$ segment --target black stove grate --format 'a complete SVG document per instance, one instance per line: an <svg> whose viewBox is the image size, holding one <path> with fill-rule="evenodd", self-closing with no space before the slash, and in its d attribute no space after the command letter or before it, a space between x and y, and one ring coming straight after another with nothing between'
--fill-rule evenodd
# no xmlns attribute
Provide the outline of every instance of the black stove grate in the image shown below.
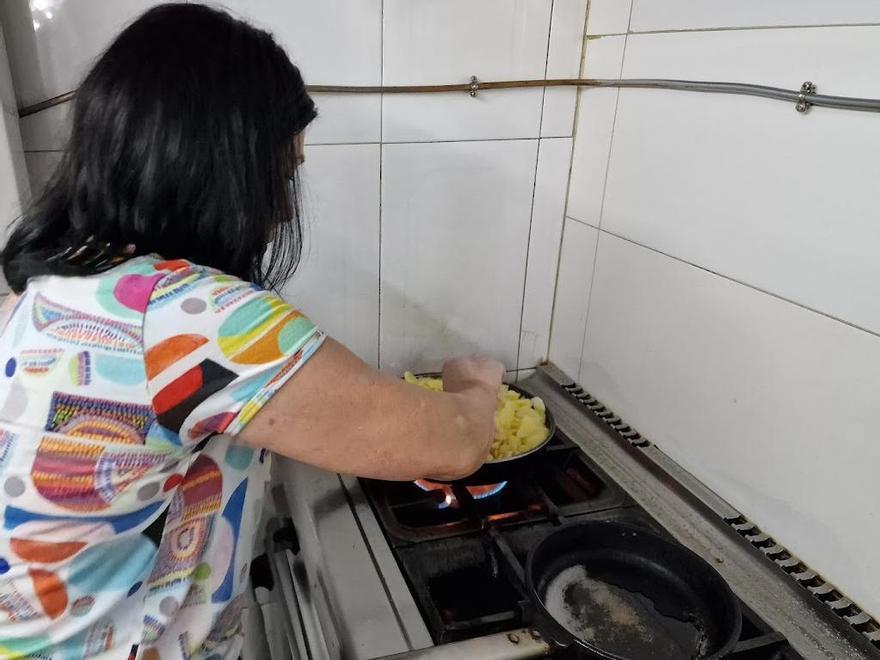
<svg viewBox="0 0 880 660"><path fill-rule="evenodd" d="M458 536L481 531L489 524L499 527L555 519L630 505L631 501L626 494L601 473L579 448L558 432L545 449L543 460L536 465L533 473L501 483L475 487L447 486L430 482L402 483L360 480L392 545L399 545Z"/></svg>

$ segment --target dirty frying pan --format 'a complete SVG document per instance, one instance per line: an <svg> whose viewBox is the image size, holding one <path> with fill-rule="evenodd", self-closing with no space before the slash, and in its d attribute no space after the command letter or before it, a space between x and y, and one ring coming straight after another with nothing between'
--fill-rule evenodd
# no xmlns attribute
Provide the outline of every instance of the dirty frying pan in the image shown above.
<svg viewBox="0 0 880 660"><path fill-rule="evenodd" d="M714 660L726 657L735 647L742 624L739 604L726 582L711 566L691 551L647 530L616 522L590 521L563 526L546 536L531 552L526 565L526 590L535 610L534 624L551 644L568 649L575 657L617 660Z"/></svg>
<svg viewBox="0 0 880 660"><path fill-rule="evenodd" d="M546 407L545 424L549 432L544 442L528 451L511 457L486 462L474 473L464 478L452 481L432 480L438 483L457 484L465 486L488 485L501 483L529 471L540 459L544 449L554 436L556 432L556 424L550 409ZM536 395L517 385L506 384L510 390L518 393L526 398L532 398ZM422 373L415 376L422 377L439 378L442 374L436 373Z"/></svg>

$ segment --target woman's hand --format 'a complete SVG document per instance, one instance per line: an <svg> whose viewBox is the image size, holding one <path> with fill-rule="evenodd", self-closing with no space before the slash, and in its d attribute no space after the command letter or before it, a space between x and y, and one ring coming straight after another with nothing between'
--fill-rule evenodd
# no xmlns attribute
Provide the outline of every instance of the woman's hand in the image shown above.
<svg viewBox="0 0 880 660"><path fill-rule="evenodd" d="M474 388L484 389L495 397L501 384L504 371L503 365L494 359L482 357L469 357L448 360L443 366L442 377L445 392L464 392Z"/></svg>
<svg viewBox="0 0 880 660"><path fill-rule="evenodd" d="M466 430L461 427L470 426L473 430L470 435L475 443L479 463L466 468L462 474L431 473L427 476L440 480L451 480L471 473L479 468L489 454L492 441L494 437L494 415L497 407L498 393L505 369L501 363L493 359L481 357L468 357L449 360L443 365L442 374L444 391L462 398L462 407L467 410L466 416L455 419L461 433Z"/></svg>

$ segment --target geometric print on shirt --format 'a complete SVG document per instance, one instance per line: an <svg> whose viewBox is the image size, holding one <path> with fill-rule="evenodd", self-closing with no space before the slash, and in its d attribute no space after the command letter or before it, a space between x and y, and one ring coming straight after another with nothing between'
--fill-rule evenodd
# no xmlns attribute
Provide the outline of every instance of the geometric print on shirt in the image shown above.
<svg viewBox="0 0 880 660"><path fill-rule="evenodd" d="M155 256L136 258L98 276L83 278L33 278L10 314L0 340L0 657L30 657L64 660L98 654L123 660L132 648L145 660L236 658L240 649L242 596L269 463L264 454L236 444L233 438L318 349L325 337L305 316L259 286L182 260L167 261Z"/></svg>

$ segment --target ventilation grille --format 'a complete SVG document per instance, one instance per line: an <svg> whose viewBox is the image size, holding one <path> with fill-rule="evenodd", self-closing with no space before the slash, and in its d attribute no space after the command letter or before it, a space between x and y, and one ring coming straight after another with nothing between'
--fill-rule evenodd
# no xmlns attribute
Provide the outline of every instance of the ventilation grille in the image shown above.
<svg viewBox="0 0 880 660"><path fill-rule="evenodd" d="M848 623L854 629L865 636L876 648L880 649L880 624L850 600L833 585L811 569L772 537L765 533L755 524L740 514L739 516L725 520L735 531L772 561L802 587L827 606L831 612Z"/></svg>
<svg viewBox="0 0 880 660"><path fill-rule="evenodd" d="M638 431L622 421L620 417L579 386L573 384L562 387L574 398L588 409L619 436L635 447L644 448L652 445Z"/></svg>
<svg viewBox="0 0 880 660"><path fill-rule="evenodd" d="M732 528L770 561L774 563L802 588L826 605L831 613L841 619L863 636L876 648L880 650L880 623L852 602L833 585L811 569L779 543L739 513L736 517L723 519ZM645 448L652 444L594 396L575 383L561 385L565 391L611 429L616 434L634 447Z"/></svg>

